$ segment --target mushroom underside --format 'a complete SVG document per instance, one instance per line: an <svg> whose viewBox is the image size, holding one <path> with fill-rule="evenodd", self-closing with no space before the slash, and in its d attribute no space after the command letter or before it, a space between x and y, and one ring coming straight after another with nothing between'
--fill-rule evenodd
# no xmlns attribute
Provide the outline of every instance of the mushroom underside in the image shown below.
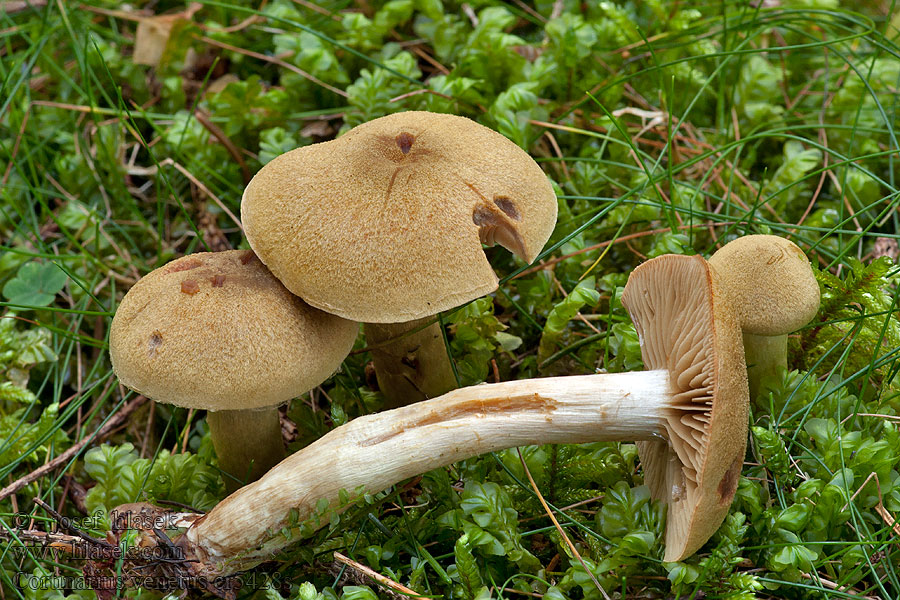
<svg viewBox="0 0 900 600"><path fill-rule="evenodd" d="M667 369L671 388L672 400L666 416L667 442L647 441L637 443L646 480L653 496L668 504L666 560L678 560L696 550L721 523L733 496L742 463L747 411L736 408L746 394L746 375L737 376L743 365L737 317L730 311L714 282L714 273L702 257L674 257L667 261L650 261L632 272L622 300L635 322L646 369ZM713 443L723 447L712 454L709 448ZM731 412L735 423L721 416ZM734 438L722 444L722 438Z"/></svg>

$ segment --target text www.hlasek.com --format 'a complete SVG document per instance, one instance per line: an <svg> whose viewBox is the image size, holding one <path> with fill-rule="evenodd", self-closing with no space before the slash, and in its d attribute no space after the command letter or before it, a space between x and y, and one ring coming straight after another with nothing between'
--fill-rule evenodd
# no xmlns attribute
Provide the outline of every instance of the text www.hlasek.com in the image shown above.
<svg viewBox="0 0 900 600"><path fill-rule="evenodd" d="M87 560L96 561L115 560L126 556L132 560L138 559L148 561L173 560L184 560L183 550L177 546L155 546L140 548L131 547L126 552L120 546L102 546L86 545L69 545L64 549L48 545L32 545L10 546L7 553L16 559L32 559L57 560L63 557L69 560Z"/></svg>

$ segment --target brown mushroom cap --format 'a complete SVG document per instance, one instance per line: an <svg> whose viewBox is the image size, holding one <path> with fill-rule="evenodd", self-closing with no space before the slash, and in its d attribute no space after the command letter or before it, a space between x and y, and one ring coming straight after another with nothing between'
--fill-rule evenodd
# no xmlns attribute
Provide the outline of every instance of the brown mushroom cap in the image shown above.
<svg viewBox="0 0 900 600"><path fill-rule="evenodd" d="M789 240L774 235L748 235L729 242L712 255L709 261L716 269L735 301L744 332L757 335L774 336L788 334L809 323L817 313L820 301L819 287L807 258L799 247Z"/></svg>
<svg viewBox="0 0 900 600"><path fill-rule="evenodd" d="M240 211L247 239L260 258L289 289L314 306L349 319L366 322L403 322L436 314L495 290L499 282L484 254L482 244L499 243L530 263L535 258L554 229L558 202L546 175L525 151L500 134L469 119L453 115L411 111L389 115L358 126L335 140L299 148L276 158L257 173L244 192Z"/></svg>
<svg viewBox="0 0 900 600"><path fill-rule="evenodd" d="M638 442L645 478L653 496L668 503L665 561L680 560L696 551L715 532L727 513L737 487L747 440L749 396L740 327L737 315L715 269L699 256L664 255L641 264L630 276L621 300L631 315L639 336L645 368L668 370L675 397L671 414L667 417L668 442L658 441Z"/></svg>
<svg viewBox="0 0 900 600"><path fill-rule="evenodd" d="M160 402L207 410L239 410L279 405L315 387L334 372L351 349L358 331L358 324L312 308L288 291L251 252L237 250L213 253L197 253L174 260L141 278L123 298L111 323L109 346L113 370L124 385Z"/></svg>

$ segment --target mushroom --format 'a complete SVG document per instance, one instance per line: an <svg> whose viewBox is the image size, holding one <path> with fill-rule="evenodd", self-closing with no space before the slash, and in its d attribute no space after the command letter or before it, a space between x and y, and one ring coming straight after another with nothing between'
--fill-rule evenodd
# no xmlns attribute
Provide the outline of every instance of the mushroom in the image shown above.
<svg viewBox="0 0 900 600"><path fill-rule="evenodd" d="M481 245L502 245L527 262L533 261L554 229L558 202L549 180L528 154L504 136L469 119L453 115L413 111L385 116L358 126L335 140L299 148L277 157L258 172L243 193L241 217L250 246L287 288L313 306L364 324L380 387L391 407L433 397L457 387L436 315L495 290L499 283Z"/></svg>
<svg viewBox="0 0 900 600"><path fill-rule="evenodd" d="M712 255L709 261L719 273L722 283L734 299L741 323L751 398L757 396L762 378L787 367L787 335L810 322L817 313L820 301L819 287L807 258L799 247L789 240L774 235L748 235L729 242Z"/></svg>
<svg viewBox="0 0 900 600"><path fill-rule="evenodd" d="M233 490L243 481L256 479L285 457L277 406L315 387L335 371L352 347L359 325L310 307L288 292L251 251L232 251L186 255L157 269L140 279L123 298L110 326L109 352L114 372L124 385L159 402L208 411L207 420L221 470L227 473L226 486Z"/></svg>
<svg viewBox="0 0 900 600"><path fill-rule="evenodd" d="M665 561L681 560L699 549L723 520L736 490L745 449L749 401L738 319L718 283L718 276L702 257L666 255L647 262L632 273L621 299L635 321L648 371L522 380L460 388L437 398L374 415L363 416L337 428L276 466L264 478L235 492L185 531L178 543L193 566L193 574L208 578L237 572L264 561L299 536L299 525L325 500L340 511L341 490L376 492L408 477L479 454L525 444L576 443L592 441L642 440L645 479L655 495L668 503Z"/></svg>

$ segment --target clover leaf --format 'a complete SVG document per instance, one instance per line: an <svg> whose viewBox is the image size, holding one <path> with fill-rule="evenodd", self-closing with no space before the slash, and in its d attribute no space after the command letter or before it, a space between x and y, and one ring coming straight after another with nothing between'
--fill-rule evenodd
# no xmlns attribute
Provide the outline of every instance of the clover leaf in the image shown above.
<svg viewBox="0 0 900 600"><path fill-rule="evenodd" d="M18 269L16 276L5 284L2 291L3 296L11 303L19 306L38 307L46 306L53 302L55 296L64 286L68 278L65 272L52 263L27 262Z"/></svg>

